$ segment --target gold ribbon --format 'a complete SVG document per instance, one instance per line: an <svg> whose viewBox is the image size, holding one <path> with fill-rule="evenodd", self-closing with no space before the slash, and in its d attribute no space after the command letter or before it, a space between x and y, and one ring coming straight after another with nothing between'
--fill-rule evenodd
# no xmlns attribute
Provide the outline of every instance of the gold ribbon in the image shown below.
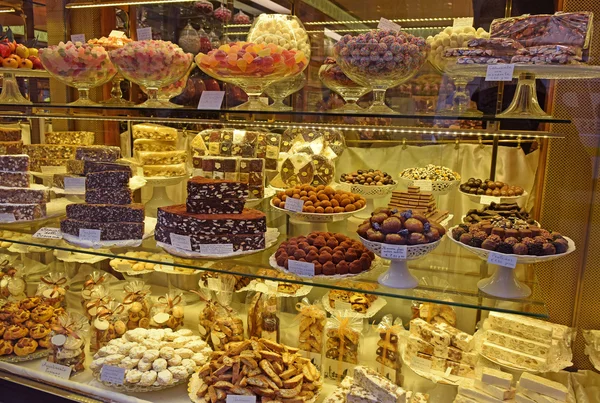
<svg viewBox="0 0 600 403"><path fill-rule="evenodd" d="M107 317L121 314L124 310L125 309L124 305L120 304L113 310L108 309L106 306L104 306L105 310L97 315L96 318L104 320L106 320Z"/></svg>
<svg viewBox="0 0 600 403"><path fill-rule="evenodd" d="M100 276L99 276L97 281L96 281L92 278L91 278L86 281L85 282L83 286L84 289L88 289L101 284L106 281L106 276L102 275Z"/></svg>
<svg viewBox="0 0 600 403"><path fill-rule="evenodd" d="M182 295L180 294L173 298L171 297L168 294L164 296L160 296L158 299L158 302L167 308L167 313L171 313L173 309L174 306L179 305L182 301Z"/></svg>
<svg viewBox="0 0 600 403"><path fill-rule="evenodd" d="M336 314L335 318L339 321L339 325L337 331L338 337L340 340L340 353L338 357L337 374L337 380L339 383L342 372L342 367L343 359L345 351L345 335L348 331L350 323L350 317L342 317Z"/></svg>
<svg viewBox="0 0 600 403"><path fill-rule="evenodd" d="M52 330L57 333L75 337L76 339L80 339L80 336L76 333L77 332L69 327L67 327L60 325L56 325L52 327Z"/></svg>
<svg viewBox="0 0 600 403"><path fill-rule="evenodd" d="M138 301L144 298L148 293L148 291L144 290L137 290L139 291L128 292L128 294L124 297L123 304L128 305Z"/></svg>
<svg viewBox="0 0 600 403"><path fill-rule="evenodd" d="M57 291L61 288L66 289L68 288L68 286L60 287L64 285L65 285L68 281L66 277L62 277L55 281L54 281L49 277L45 276L40 278L40 280L44 283L53 287L51 294L51 298L55 298L56 296L61 294Z"/></svg>

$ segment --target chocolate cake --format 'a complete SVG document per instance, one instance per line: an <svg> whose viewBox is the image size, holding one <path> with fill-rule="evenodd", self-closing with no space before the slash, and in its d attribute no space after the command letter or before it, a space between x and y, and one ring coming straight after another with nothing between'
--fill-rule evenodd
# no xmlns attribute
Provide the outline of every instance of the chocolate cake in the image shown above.
<svg viewBox="0 0 600 403"><path fill-rule="evenodd" d="M100 240L121 240L142 239L144 231L144 222L101 222L83 221L68 218L61 221L60 228L63 233L75 236L79 236L79 229L93 229L100 230L101 232Z"/></svg>
<svg viewBox="0 0 600 403"><path fill-rule="evenodd" d="M75 220L98 222L144 222L144 204L117 205L105 204L93 204L77 203L67 205L66 210L67 218Z"/></svg>

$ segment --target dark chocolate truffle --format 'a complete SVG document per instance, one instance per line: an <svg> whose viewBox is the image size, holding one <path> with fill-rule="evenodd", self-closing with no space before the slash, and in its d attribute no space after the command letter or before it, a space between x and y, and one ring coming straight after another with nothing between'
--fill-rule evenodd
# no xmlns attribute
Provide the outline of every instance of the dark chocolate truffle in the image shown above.
<svg viewBox="0 0 600 403"><path fill-rule="evenodd" d="M459 239L460 242L465 244L470 245L472 238L473 238L471 234L465 233L461 235Z"/></svg>
<svg viewBox="0 0 600 403"><path fill-rule="evenodd" d="M553 244L556 250L556 252L557 254L564 253L568 250L568 243L565 239L559 238L554 241Z"/></svg>
<svg viewBox="0 0 600 403"><path fill-rule="evenodd" d="M534 243L536 242L532 242L527 245L528 249L528 254L530 255L541 256L543 253L543 248L542 244Z"/></svg>
<svg viewBox="0 0 600 403"><path fill-rule="evenodd" d="M384 221L381 227L381 231L385 234L398 233L402 228L402 224L401 220L397 217L390 217L385 220Z"/></svg>
<svg viewBox="0 0 600 403"><path fill-rule="evenodd" d="M407 242L410 245L422 244L427 243L427 239L423 234L416 232L414 232L409 235Z"/></svg>
<svg viewBox="0 0 600 403"><path fill-rule="evenodd" d="M374 224L372 223L382 224L388 217L388 215L384 213L377 213L379 214L374 214L370 219L371 223Z"/></svg>
<svg viewBox="0 0 600 403"><path fill-rule="evenodd" d="M519 242L517 238L513 237L506 237L504 240L504 242L509 244L513 246ZM507 231L508 233L508 230Z"/></svg>
<svg viewBox="0 0 600 403"><path fill-rule="evenodd" d="M556 254L556 250L553 244L549 243L545 243L544 245L543 243L542 254L545 255L552 255Z"/></svg>
<svg viewBox="0 0 600 403"><path fill-rule="evenodd" d="M528 253L528 248L525 244L521 243L516 243L518 244L513 245L513 254L522 255L527 255Z"/></svg>
<svg viewBox="0 0 600 403"><path fill-rule="evenodd" d="M513 253L513 247L511 244L504 242L500 242L502 243L499 243L496 249L496 251L500 253L511 254Z"/></svg>
<svg viewBox="0 0 600 403"><path fill-rule="evenodd" d="M481 247L482 248L487 250L494 251L495 250L497 246L497 242L493 241L488 238L484 241L482 242Z"/></svg>

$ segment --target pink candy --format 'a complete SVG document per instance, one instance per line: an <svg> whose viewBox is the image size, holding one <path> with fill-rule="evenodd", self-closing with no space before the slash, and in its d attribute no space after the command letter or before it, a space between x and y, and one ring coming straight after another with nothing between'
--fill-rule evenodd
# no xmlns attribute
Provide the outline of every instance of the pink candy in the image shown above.
<svg viewBox="0 0 600 403"><path fill-rule="evenodd" d="M70 41L66 43L60 42L59 44L44 48L39 51L40 59L44 67L52 74L59 77L66 82L89 82L93 83L106 80L116 74L116 70L110 60L106 51L102 46L98 46L87 44L75 44Z"/></svg>

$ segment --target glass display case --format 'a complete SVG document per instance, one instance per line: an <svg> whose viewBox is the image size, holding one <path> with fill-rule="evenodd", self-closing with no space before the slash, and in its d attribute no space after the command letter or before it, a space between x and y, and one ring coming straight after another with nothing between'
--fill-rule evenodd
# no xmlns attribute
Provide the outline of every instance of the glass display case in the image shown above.
<svg viewBox="0 0 600 403"><path fill-rule="evenodd" d="M382 0L367 5L351 0L148 1L27 0L0 7L0 76L0 372L3 384L37 400L52 395L78 401L285 402L400 402L579 401L597 380L600 323L593 307L598 303L597 208L599 54L593 15L600 12L597 2L565 0L558 6L517 1L411 0L403 4Z"/></svg>

